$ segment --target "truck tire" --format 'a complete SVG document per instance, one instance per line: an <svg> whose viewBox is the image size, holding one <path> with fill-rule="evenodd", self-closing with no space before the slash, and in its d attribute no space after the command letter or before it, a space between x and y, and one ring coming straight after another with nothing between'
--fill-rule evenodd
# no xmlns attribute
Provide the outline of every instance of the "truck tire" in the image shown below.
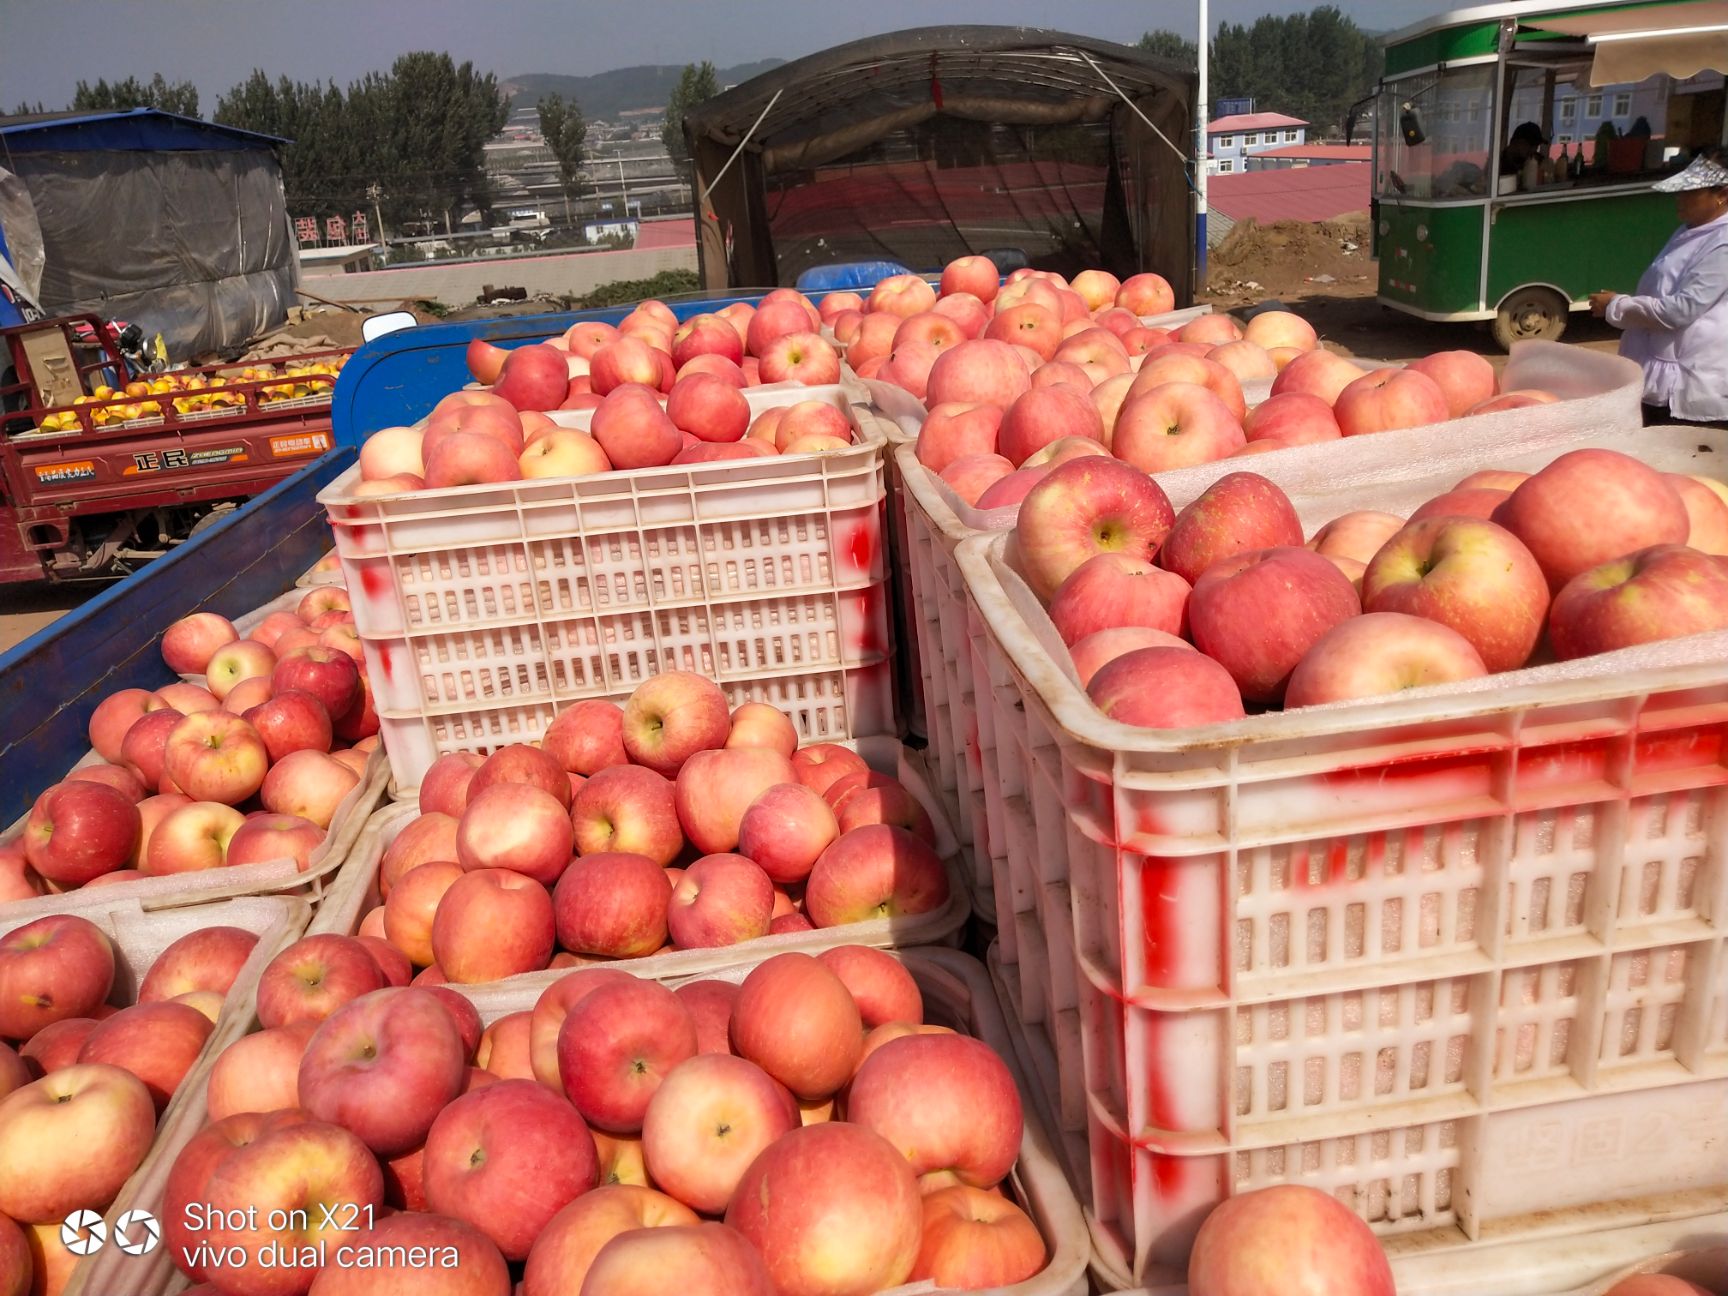
<svg viewBox="0 0 1728 1296"><path fill-rule="evenodd" d="M1557 341L1563 334L1568 323L1569 305L1559 292L1545 287L1530 286L1516 289L1501 304L1492 325L1492 334L1498 345L1509 351L1514 342L1525 340Z"/></svg>
<svg viewBox="0 0 1728 1296"><path fill-rule="evenodd" d="M222 502L214 505L210 511L196 521L187 533L189 539L196 536L230 517L238 508L237 504L230 502Z"/></svg>

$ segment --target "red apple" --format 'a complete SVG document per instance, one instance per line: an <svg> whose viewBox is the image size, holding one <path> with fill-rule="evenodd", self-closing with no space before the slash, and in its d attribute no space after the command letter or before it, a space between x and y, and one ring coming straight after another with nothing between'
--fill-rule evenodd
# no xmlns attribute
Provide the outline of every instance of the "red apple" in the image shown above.
<svg viewBox="0 0 1728 1296"><path fill-rule="evenodd" d="M142 1080L159 1115L202 1052L214 1024L200 1011L180 1002L138 1003L100 1022L85 1040L78 1057L79 1065L100 1064L118 1067Z"/></svg>
<svg viewBox="0 0 1728 1296"><path fill-rule="evenodd" d="M922 1207L918 1186L904 1158L885 1139L853 1124L829 1122L790 1131L752 1162L739 1184L726 1218L761 1254L778 1293L869 1292L895 1287L907 1280L917 1259L922 1231Z"/></svg>
<svg viewBox="0 0 1728 1296"><path fill-rule="evenodd" d="M1208 1214L1196 1235L1188 1266L1188 1290L1196 1296L1392 1296L1396 1288L1387 1257L1375 1235L1357 1214L1329 1193L1304 1185L1282 1184L1229 1197Z"/></svg>
<svg viewBox="0 0 1728 1296"><path fill-rule="evenodd" d="M1318 397L1330 406L1335 404L1345 388L1364 376L1364 370L1342 356L1317 348L1292 360L1281 371L1271 386L1270 395L1277 396L1289 392L1302 392Z"/></svg>
<svg viewBox="0 0 1728 1296"><path fill-rule="evenodd" d="M740 822L746 810L761 794L777 784L796 782L797 774L790 760L779 752L761 747L729 747L693 752L678 771L675 787L675 806L686 837L696 849L706 854L731 851L738 845Z"/></svg>
<svg viewBox="0 0 1728 1296"><path fill-rule="evenodd" d="M819 794L824 794L831 785L849 774L868 772L868 764L855 752L838 744L822 743L804 747L793 754L792 763L798 781Z"/></svg>
<svg viewBox="0 0 1728 1296"><path fill-rule="evenodd" d="M307 1046L318 1027L318 1022L304 1021L287 1026L260 1030L235 1041L217 1055L209 1074L206 1099L210 1121L219 1121L238 1113L252 1112L261 1113L300 1107L298 1082L299 1068Z"/></svg>
<svg viewBox="0 0 1728 1296"><path fill-rule="evenodd" d="M421 1145L441 1110L461 1093L466 1077L466 1061L458 1028L440 1001L427 991L415 988L385 988L341 1006L320 1025L308 1044L297 1079L300 1105L315 1118L347 1128L380 1157L397 1157Z"/></svg>
<svg viewBox="0 0 1728 1296"><path fill-rule="evenodd" d="M123 689L106 697L94 710L88 724L88 735L92 746L105 761L117 764L122 762L122 745L128 731L136 721L152 711L160 710L168 705L154 693L143 689Z"/></svg>
<svg viewBox="0 0 1728 1296"><path fill-rule="evenodd" d="M352 658L341 651L321 646L297 650L278 661L271 678L273 690L278 695L291 690L300 690L311 694L319 700L332 720L343 715L353 703L360 688L360 670Z"/></svg>
<svg viewBox="0 0 1728 1296"><path fill-rule="evenodd" d="M784 783L768 788L749 806L739 824L738 853L753 861L774 883L804 882L822 852L839 836L840 828L834 813L823 797L806 785Z"/></svg>
<svg viewBox="0 0 1728 1296"><path fill-rule="evenodd" d="M672 1069L650 1100L643 1123L642 1144L646 1168L653 1181L677 1200L710 1216L724 1211L749 1164L781 1136L800 1126L799 1108L786 1089L755 1064L727 1053L706 1053L689 1058Z"/></svg>
<svg viewBox="0 0 1728 1296"><path fill-rule="evenodd" d="M657 951L666 943L672 888L665 869L647 856L618 852L601 852L576 859L558 880L553 897L558 945L575 953L616 958L642 957Z"/></svg>
<svg viewBox="0 0 1728 1296"><path fill-rule="evenodd" d="M1183 648L1155 647L1127 651L1098 669L1087 686L1087 694L1105 715L1124 723L1152 728L1178 728L1240 719L1245 714L1240 693L1229 671L1206 655Z"/></svg>
<svg viewBox="0 0 1728 1296"><path fill-rule="evenodd" d="M309 820L298 816L277 814L260 814L249 818L237 828L228 840L222 861L226 866L237 867L286 859L293 860L298 871L305 872L310 866L311 858L326 841L326 830Z"/></svg>
<svg viewBox="0 0 1728 1296"><path fill-rule="evenodd" d="M1002 1196L962 1184L926 1193L922 1200L923 1226L919 1256L909 1277L912 1282L928 1281L941 1289L1000 1290L1028 1281L1046 1266L1047 1250L1038 1229L1019 1206Z"/></svg>
<svg viewBox="0 0 1728 1296"><path fill-rule="evenodd" d="M790 718L776 707L765 702L746 702L737 707L732 713L730 730L725 744L727 748L764 748L775 751L790 759L798 746L797 730Z"/></svg>
<svg viewBox="0 0 1728 1296"><path fill-rule="evenodd" d="M368 1227L364 1223L343 1238L330 1253L332 1258L311 1286L308 1296L453 1296L511 1296L509 1268L499 1250L482 1231L456 1218L415 1211L382 1216Z"/></svg>
<svg viewBox="0 0 1728 1296"><path fill-rule="evenodd" d="M595 987L569 1009L557 1034L557 1063L565 1094L588 1122L607 1132L632 1134L640 1131L652 1095L672 1069L697 1053L695 1026L689 1012L670 990L654 982L628 978Z"/></svg>
<svg viewBox="0 0 1728 1296"><path fill-rule="evenodd" d="M384 987L384 976L367 949L352 937L326 933L302 938L273 959L261 975L257 993L257 1010L260 1023L267 1028L303 1021L322 1021L345 1004Z"/></svg>
<svg viewBox="0 0 1728 1296"><path fill-rule="evenodd" d="M446 814L430 812L408 822L385 848L380 864L379 883L381 893L387 898L389 892L405 873L426 863L437 861L458 861L457 836L459 820Z"/></svg>
<svg viewBox="0 0 1728 1296"><path fill-rule="evenodd" d="M1497 393L1498 379L1493 367L1484 357L1471 351L1449 350L1423 356L1409 363L1406 370L1425 375L1436 383L1445 398L1449 417L1457 419L1473 407L1494 397Z"/></svg>
<svg viewBox="0 0 1728 1296"><path fill-rule="evenodd" d="M1315 643L1293 671L1284 704L1288 708L1380 696L1412 688L1479 677L1489 672L1469 639L1439 621L1399 612L1370 612L1339 624Z"/></svg>
<svg viewBox="0 0 1728 1296"><path fill-rule="evenodd" d="M1004 410L1031 388L1030 373L1010 344L986 337L947 348L937 357L928 377L925 401L930 408L953 402L994 405Z"/></svg>
<svg viewBox="0 0 1728 1296"><path fill-rule="evenodd" d="M702 980L683 983L674 992L690 1013L696 1027L699 1053L731 1053L730 1026L733 1007L740 991L736 983L714 980Z"/></svg>
<svg viewBox="0 0 1728 1296"><path fill-rule="evenodd" d="M1728 628L1728 562L1682 545L1663 545L1641 550L1574 576L1556 595L1549 616L1549 637L1556 656L1564 660L1682 636Z"/></svg>
<svg viewBox="0 0 1728 1296"><path fill-rule="evenodd" d="M540 882L505 868L483 868L468 872L451 884L439 903L430 936L435 963L449 982L469 984L485 982L546 968L555 943L555 919L552 898Z"/></svg>
<svg viewBox="0 0 1728 1296"><path fill-rule="evenodd" d="M539 787L517 783L508 783L473 792L459 822L456 843L458 861L466 869L508 869L548 886L554 883L572 858L575 836L571 817L557 797ZM568 795L568 781L561 769L557 773Z"/></svg>
<svg viewBox="0 0 1728 1296"><path fill-rule="evenodd" d="M683 846L682 830L676 814L674 785L665 777L641 766L619 765L601 769L575 793L571 813L576 851L582 855L615 851L642 854L660 864L669 864Z"/></svg>
<svg viewBox="0 0 1728 1296"><path fill-rule="evenodd" d="M773 907L773 884L761 868L739 854L709 854L691 864L674 886L668 912L668 930L674 943L681 949L722 947L767 935Z"/></svg>
<svg viewBox="0 0 1728 1296"><path fill-rule="evenodd" d="M1071 572L1056 590L1049 604L1050 617L1064 643L1070 646L1096 631L1123 626L1144 626L1179 635L1185 624L1190 587L1188 579L1123 553L1099 553Z"/></svg>
<svg viewBox="0 0 1728 1296"><path fill-rule="evenodd" d="M162 656L169 669L179 675L198 675L204 673L213 655L224 646L237 641L239 636L231 621L215 613L201 612L177 619L164 631L161 647Z"/></svg>
<svg viewBox="0 0 1728 1296"><path fill-rule="evenodd" d="M160 787L164 775L167 739L185 714L177 709L164 706L139 717L126 732L122 741L121 762L136 774L147 789Z"/></svg>
<svg viewBox="0 0 1728 1296"><path fill-rule="evenodd" d="M839 977L815 959L805 954L787 953L771 957L752 970L742 984L734 1004L730 1030L733 1052L755 1063L802 1100L818 1100L836 1093L851 1077L862 1047L862 1022L857 1005ZM787 1021L799 1022L797 1031L786 1030Z"/></svg>
<svg viewBox="0 0 1728 1296"><path fill-rule="evenodd" d="M962 1183L978 1188L991 1187L1006 1177L1019 1156L1023 1123L1021 1099L1012 1074L988 1044L959 1034L911 1035L882 1045L857 1071L846 1094L847 1120L882 1135L906 1156L914 1172L927 1185Z"/></svg>
<svg viewBox="0 0 1728 1296"><path fill-rule="evenodd" d="M522 1296L564 1296L582 1291L583 1282L597 1255L614 1237L634 1231L675 1226L693 1227L700 1222L695 1212L663 1193L641 1185L604 1184L567 1204L544 1226L529 1252L522 1285Z"/></svg>
<svg viewBox="0 0 1728 1296"><path fill-rule="evenodd" d="M898 959L880 950L851 944L834 948L818 954L818 960L841 980L858 1006L864 1029L869 1030L889 1022L921 1023L923 1019L922 997L916 982Z"/></svg>
<svg viewBox="0 0 1728 1296"><path fill-rule="evenodd" d="M591 1296L659 1296L667 1291L700 1293L706 1296L774 1296L784 1290L773 1285L757 1251L736 1231L719 1222L693 1225L671 1224L625 1231L605 1243L594 1256L580 1291Z"/></svg>
<svg viewBox="0 0 1728 1296"><path fill-rule="evenodd" d="M991 302L997 294L1001 276L996 266L989 258L978 255L967 255L952 260L944 268L940 278L940 293L944 298L958 293L969 294L985 304Z"/></svg>
<svg viewBox="0 0 1728 1296"><path fill-rule="evenodd" d="M505 358L493 389L494 393L508 402L518 411L555 409L565 396L568 383L568 368L564 353L544 344L519 347L510 351Z"/></svg>
<svg viewBox="0 0 1728 1296"><path fill-rule="evenodd" d="M234 926L213 926L198 929L174 941L154 960L139 987L137 1001L143 1003L164 1001L192 991L207 990L226 995L260 939L255 933Z"/></svg>
<svg viewBox="0 0 1728 1296"><path fill-rule="evenodd" d="M421 779L418 794L418 804L422 813L438 812L458 818L466 807L471 779L485 758L470 752L455 752L442 755L433 762Z"/></svg>
<svg viewBox="0 0 1728 1296"><path fill-rule="evenodd" d="M1099 553L1117 552L1149 562L1173 524L1174 512L1162 489L1148 475L1118 460L1089 457L1070 461L1052 470L1025 498L1017 520L1012 548L1017 562L1035 592L1047 600L1078 566Z"/></svg>
<svg viewBox="0 0 1728 1296"><path fill-rule="evenodd" d="M73 914L48 915L17 927L0 937L0 1039L28 1041L40 1030L58 1021L92 1015L106 999L114 982L115 958L112 944L99 928L88 920Z"/></svg>
<svg viewBox="0 0 1728 1296"><path fill-rule="evenodd" d="M1494 514L1493 520L1517 536L1535 557L1555 594L1578 574L1655 545L1684 545L1692 525L1684 501L1664 475L1628 455L1609 450L1586 449L1566 453L1520 484Z"/></svg>
<svg viewBox="0 0 1728 1296"><path fill-rule="evenodd" d="M343 801L359 782L359 776L348 764L322 752L302 749L287 754L270 769L263 782L259 796L266 808L276 813L303 818L326 830L330 828Z"/></svg>
<svg viewBox="0 0 1728 1296"><path fill-rule="evenodd" d="M536 1001L531 1013L529 1033L529 1059L534 1077L551 1088L563 1090L558 1058L558 1038L567 1013L585 997L605 985L634 983L631 974L616 968L593 966L565 975L546 988Z"/></svg>
<svg viewBox="0 0 1728 1296"><path fill-rule="evenodd" d="M1441 623L1468 640L1489 673L1520 668L1529 658L1542 632L1549 605L1547 582L1533 555L1513 534L1487 520L1443 516L1413 521L1385 542L1363 574L1362 603L1367 612L1402 612Z"/></svg>
<svg viewBox="0 0 1728 1296"><path fill-rule="evenodd" d="M56 1222L77 1210L105 1211L148 1152L155 1135L155 1109L144 1083L119 1067L100 1064L80 1064L53 1072L0 1098L0 1215L31 1222Z"/></svg>
<svg viewBox="0 0 1728 1296"><path fill-rule="evenodd" d="M143 828L138 806L122 793L104 784L85 780L73 780L54 785L38 797L26 821L23 833L25 859L43 877L62 886L79 886L103 874L127 865L134 855Z"/></svg>
<svg viewBox="0 0 1728 1296"><path fill-rule="evenodd" d="M525 1260L537 1237L560 1210L598 1183L598 1162L594 1143L581 1117L561 1096L532 1080L500 1081L455 1100L439 1114L426 1138L424 1167L426 1201L433 1210L463 1220L480 1229L510 1261Z"/></svg>
<svg viewBox="0 0 1728 1296"><path fill-rule="evenodd" d="M905 917L938 910L949 901L949 882L940 860L928 842L901 827L880 823L861 826L845 832L821 855L809 876L804 913L818 928L882 918Z"/></svg>
<svg viewBox="0 0 1728 1296"><path fill-rule="evenodd" d="M624 745L632 760L668 777L674 776L687 758L697 751L724 746L730 727L730 709L718 686L702 676L686 671L668 671L655 675L637 687L625 704L622 725Z"/></svg>
<svg viewBox="0 0 1728 1296"><path fill-rule="evenodd" d="M1237 554L1209 568L1196 583L1188 607L1194 644L1229 670L1245 700L1271 702L1280 699L1290 672L1313 644L1336 624L1361 613L1360 601L1348 578L1323 557L1305 549L1285 547Z"/></svg>
<svg viewBox="0 0 1728 1296"><path fill-rule="evenodd" d="M282 1268L281 1256L337 1256L340 1247L354 1243L353 1228L374 1217L383 1200L383 1177L375 1156L349 1130L293 1112L280 1112L260 1117L245 1115L228 1118L233 1122L258 1122L256 1135L221 1154L183 1207L191 1247L206 1243L213 1253L231 1257L219 1270L224 1290L254 1296L294 1296L307 1291L316 1275L305 1268ZM189 1258L181 1253L174 1258L184 1269Z"/></svg>

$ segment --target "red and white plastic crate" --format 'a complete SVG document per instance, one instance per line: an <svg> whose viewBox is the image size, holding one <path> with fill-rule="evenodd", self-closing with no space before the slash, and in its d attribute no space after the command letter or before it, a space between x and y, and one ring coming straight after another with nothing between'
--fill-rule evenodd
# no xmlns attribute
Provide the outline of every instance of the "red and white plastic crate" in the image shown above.
<svg viewBox="0 0 1728 1296"><path fill-rule="evenodd" d="M1055 1056L1057 1110L1105 1265L1149 1286L1180 1270L1204 1212L1231 1194L1278 1182L1306 1182L1341 1195L1401 1254L1532 1233L1582 1230L1728 1209L1728 705L1728 632L1388 698L1270 715L1189 731L1151 731L1107 720L1086 698L1045 612L1005 559L1006 535L961 543L1002 969L1030 1035ZM1478 466L1536 469L1560 450L1490 455L1450 444L1432 449L1419 480L1325 477L1291 496L1307 529L1352 506L1405 512ZM1726 475L1728 436L1672 427L1605 439L1666 470Z"/></svg>
<svg viewBox="0 0 1728 1296"><path fill-rule="evenodd" d="M733 703L762 699L789 713L806 742L895 731L881 433L862 427L853 447L841 451L355 498L358 469L350 469L320 495L331 522L396 783L410 789L438 755L536 740L562 706L584 697L620 699L657 672L681 668L716 679ZM852 412L838 386L746 393L754 411L814 398Z"/></svg>
<svg viewBox="0 0 1728 1296"><path fill-rule="evenodd" d="M954 551L968 536L1012 528L1019 508L980 510L965 504L916 458L916 441L905 434L921 420L922 406L887 383L868 383L879 408L895 410L901 434L890 438L890 484L902 493L898 504L910 591L906 653L915 655L933 775L963 844L974 845L978 876L973 907L987 923L997 921L988 864L988 826L977 754L977 721L963 582ZM1504 446L1525 450L1546 449L1641 425L1641 370L1621 358L1540 342L1518 344L1506 370L1506 385L1549 388L1566 398L1552 405L1458 420L1446 425L1448 444L1486 456ZM1259 455L1250 460L1228 459L1158 476L1179 509L1221 477L1235 471L1253 471L1281 483L1305 484L1317 478L1316 464L1334 463L1341 486L1380 477L1428 457L1435 429L1420 428Z"/></svg>

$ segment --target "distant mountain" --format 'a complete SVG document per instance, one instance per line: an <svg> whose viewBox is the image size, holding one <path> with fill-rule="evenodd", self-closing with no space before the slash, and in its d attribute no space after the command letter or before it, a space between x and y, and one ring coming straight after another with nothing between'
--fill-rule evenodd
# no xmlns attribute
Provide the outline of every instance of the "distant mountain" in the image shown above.
<svg viewBox="0 0 1728 1296"><path fill-rule="evenodd" d="M542 73L518 75L505 80L503 88L512 95L515 108L532 108L542 95L553 93L576 99L588 121L615 119L623 111L663 107L682 74L682 64L621 68L585 77ZM781 59L770 59L716 70L721 87L738 84L785 62Z"/></svg>

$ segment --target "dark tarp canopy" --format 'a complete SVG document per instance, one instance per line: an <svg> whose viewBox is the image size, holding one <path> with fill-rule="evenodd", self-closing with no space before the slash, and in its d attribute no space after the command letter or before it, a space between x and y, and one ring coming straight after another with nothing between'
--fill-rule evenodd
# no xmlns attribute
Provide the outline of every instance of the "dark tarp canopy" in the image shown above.
<svg viewBox="0 0 1728 1296"><path fill-rule="evenodd" d="M887 258L923 272L965 254L1017 249L1029 264L1071 275L1086 267L1104 267L1120 277L1150 269L1170 280L1180 302L1191 298L1193 229L1190 177L1195 71L1124 46L1048 30L993 25L912 29L847 44L772 69L696 107L682 123L695 167L698 239L705 288L788 285L813 265Z"/></svg>
<svg viewBox="0 0 1728 1296"><path fill-rule="evenodd" d="M281 323L295 300L299 260L289 224L275 138L145 108L123 112L71 112L0 118L0 167L15 174L28 192L41 233L41 282L38 297L49 314L90 313L137 323L148 336L160 331L173 359L238 347L251 337Z"/></svg>

